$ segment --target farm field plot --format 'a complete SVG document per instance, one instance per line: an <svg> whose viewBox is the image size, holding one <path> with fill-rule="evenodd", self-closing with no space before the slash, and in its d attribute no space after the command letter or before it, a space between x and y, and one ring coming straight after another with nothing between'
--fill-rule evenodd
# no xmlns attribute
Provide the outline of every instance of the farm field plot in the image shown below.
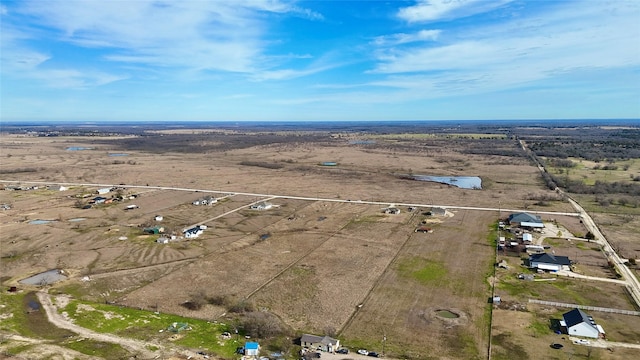
<svg viewBox="0 0 640 360"><path fill-rule="evenodd" d="M365 348L393 358L430 359L484 359L489 341L491 281L495 234L491 224L512 210L574 213L571 205L555 192L545 188L538 169L519 153L518 143L504 136L463 134L449 138L417 135L369 139L365 136L318 136L317 141L303 142L282 134L266 145L260 134L225 138L219 134L198 134L192 142L168 133L161 137L112 137L0 138L8 154L0 164L2 179L27 186L26 181L78 183L66 191L36 190L0 191L0 203L12 205L10 210L0 212L2 279L5 285L16 285L19 279L50 269L64 269L70 278L49 288L52 293L65 293L83 301L104 302L200 319L240 323L244 309L273 314L291 333L336 334L349 349ZM523 282L515 277L522 269L517 258L506 257L510 270L497 269L497 291L506 301L523 302L530 298L626 309L634 309L621 285L562 278L547 282ZM584 274L611 277L601 254L590 244L547 238L555 252L577 259ZM503 336L503 354L520 354L508 341L521 341L530 335L529 326L541 323L546 310L534 307L522 320L526 327L510 329L506 319L496 321L494 338ZM133 199L80 210L75 195L92 194L81 202L85 204L101 186L97 183L121 186L123 195L138 195ZM484 189L462 189L451 185L403 179L404 173L443 176L480 176ZM614 339L625 339L625 327L634 327L633 319L612 316L601 318ZM624 236L629 253L638 251L631 239L636 219L628 219L629 227L616 228L624 218L604 227L607 234ZM545 222L555 220L574 234L586 232L579 219L569 215L541 214ZM197 238L157 243L159 236L181 235L186 227L203 224L208 228ZM533 359L548 352L529 349L543 343L537 338L532 344L522 343L523 353ZM211 195L219 199L215 205L195 206L191 202ZM447 216L427 216L433 204L447 208ZM196 309L188 306L196 296L214 300ZM273 205L269 210L250 210L249 206L263 200ZM164 226L165 234L143 233L143 227ZM400 215L384 214L383 208L398 205ZM434 229L432 233L414 232L420 224ZM487 151L494 144L510 156ZM325 161L337 162L336 166L320 166ZM33 220L52 220L42 224L29 224ZM485 210L459 209L455 207L480 207ZM300 200L294 196L325 200ZM631 341L639 336L630 330ZM132 203L139 208L125 210Z"/></svg>
<svg viewBox="0 0 640 360"><path fill-rule="evenodd" d="M518 274L522 273L527 274L532 272L522 265L523 261L519 258L499 256L498 261L506 260L510 269L496 269L496 276L498 280L496 287L496 294L500 296L506 301L514 301L520 303L527 303L529 299L534 299L567 303L605 307L629 310L636 310L626 290L622 284L562 277L552 274L536 274L536 278L547 281L529 281L518 279Z"/></svg>
<svg viewBox="0 0 640 360"><path fill-rule="evenodd" d="M608 267L608 262L605 256L602 252L599 244L592 242L577 240L567 240L563 238L546 238L543 243L550 245L553 252L557 255L569 257L573 263L573 271L580 274L613 279L615 278L615 272Z"/></svg>
<svg viewBox="0 0 640 360"><path fill-rule="evenodd" d="M541 308L533 306L526 311L518 311L499 309L493 309L492 334L492 360L508 360L515 359L529 360L549 358L562 360L581 359L623 360L637 358L639 349L616 348L611 351L607 349L589 347L573 344L565 334L554 334L549 326L551 319L560 319L563 313L571 309ZM626 328L625 341L637 339L637 328L637 317L595 312L589 312L607 331L614 331L615 327ZM549 347L554 343L562 344L563 348L559 350Z"/></svg>
<svg viewBox="0 0 640 360"><path fill-rule="evenodd" d="M488 240L489 224L496 215L469 211L458 211L454 216L437 225L431 234L411 234L395 259L373 288L361 307L341 333L348 340L377 351L383 350L381 340L386 336L386 351L402 356L425 359L436 358L482 358L482 349L486 348L486 336L489 324L487 299L490 295L490 288L486 278L491 268L494 251Z"/></svg>
<svg viewBox="0 0 640 360"><path fill-rule="evenodd" d="M210 296L223 296L240 301L248 297L259 306L268 305L268 301L263 299L261 287L265 286L264 291L268 294L271 288L278 287L280 280L288 277L287 267L296 273L296 269L314 266L308 259L319 258L321 271L347 272L341 268L331 269L331 253L338 253L341 248L348 250L350 246L356 246L357 252L347 251L350 257L358 256L355 262L347 262L348 268L358 269L359 276L371 276L366 261L375 262L380 250L376 244L393 240L386 225L379 226L376 233L370 233L371 239L361 234L351 235L340 230L349 227L354 218L364 219L381 217L379 207L353 204L331 204L325 207L320 204L307 202L304 207L300 201L282 203L280 209L300 209L294 215L276 208L266 211L244 211L231 214L235 217L245 215L244 220L234 220L233 229L221 227L225 237L206 241L211 248L210 253L199 260L127 296L127 303L153 304L155 299L162 299L169 289L176 289L175 301L164 305L172 311L200 317L207 316L207 311L225 312L212 306L198 312L188 312L180 306L193 293L203 290ZM301 222L309 217L305 213L313 214L312 223L317 225L308 230L301 228ZM348 313L330 324L337 326L348 317ZM372 243L370 250L359 248L361 243ZM298 302L290 298L280 306ZM289 315L283 313L279 315L286 319ZM210 231L215 235L219 228ZM379 229L387 229L382 234ZM321 293L312 295L323 297Z"/></svg>

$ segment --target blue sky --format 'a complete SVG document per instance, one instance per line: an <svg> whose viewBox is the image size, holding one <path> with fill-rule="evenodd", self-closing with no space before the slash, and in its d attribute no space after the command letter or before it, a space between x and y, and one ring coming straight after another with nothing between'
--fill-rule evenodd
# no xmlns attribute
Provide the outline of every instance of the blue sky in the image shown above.
<svg viewBox="0 0 640 360"><path fill-rule="evenodd" d="M348 1L237 0L191 1L1 1L0 5L1 27L1 120L71 120L75 121L180 120L375 120L640 118L640 0L530 1L494 0Z"/></svg>

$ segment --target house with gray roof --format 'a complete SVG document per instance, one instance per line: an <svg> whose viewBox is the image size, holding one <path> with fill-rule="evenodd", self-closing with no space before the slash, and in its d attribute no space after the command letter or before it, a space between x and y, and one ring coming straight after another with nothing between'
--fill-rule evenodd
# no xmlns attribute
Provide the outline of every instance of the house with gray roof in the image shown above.
<svg viewBox="0 0 640 360"><path fill-rule="evenodd" d="M563 319L560 323L561 327L565 329L568 335L593 338L604 337L605 332L601 325L596 324L593 318L580 309L576 308L563 314Z"/></svg>
<svg viewBox="0 0 640 360"><path fill-rule="evenodd" d="M547 253L540 253L529 256L529 267L533 269L537 269L542 270L549 271L570 270L571 261L568 257L564 256L559 256Z"/></svg>
<svg viewBox="0 0 640 360"><path fill-rule="evenodd" d="M329 352L333 352L339 349L340 345L339 340L327 336L323 336L325 337L308 334L303 334L301 338L301 346L306 347L310 349L324 351Z"/></svg>
<svg viewBox="0 0 640 360"><path fill-rule="evenodd" d="M544 226L542 219L538 216L534 215L524 212L520 213L516 213L512 214L508 217L508 221L510 225L514 225L522 227L537 228L543 228Z"/></svg>

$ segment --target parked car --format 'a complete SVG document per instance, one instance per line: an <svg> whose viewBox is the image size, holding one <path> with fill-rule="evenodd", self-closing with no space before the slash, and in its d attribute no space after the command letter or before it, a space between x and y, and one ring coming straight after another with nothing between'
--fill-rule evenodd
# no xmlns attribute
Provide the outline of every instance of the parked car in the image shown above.
<svg viewBox="0 0 640 360"><path fill-rule="evenodd" d="M589 345L591 341L583 339L579 339L574 341L573 340L574 344Z"/></svg>
<svg viewBox="0 0 640 360"><path fill-rule="evenodd" d="M348 354L349 352L349 350L345 348L342 348L338 350L337 349L336 353L341 354Z"/></svg>
<svg viewBox="0 0 640 360"><path fill-rule="evenodd" d="M368 351L363 349L359 349L358 351L357 349L357 353L363 355L368 355Z"/></svg>
<svg viewBox="0 0 640 360"><path fill-rule="evenodd" d="M373 357L377 357L375 358L379 357L379 354L375 352L368 352L367 356Z"/></svg>

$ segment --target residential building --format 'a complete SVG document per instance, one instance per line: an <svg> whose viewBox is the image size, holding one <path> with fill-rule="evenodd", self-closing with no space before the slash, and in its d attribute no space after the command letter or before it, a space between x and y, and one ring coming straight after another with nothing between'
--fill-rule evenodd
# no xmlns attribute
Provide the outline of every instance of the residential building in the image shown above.
<svg viewBox="0 0 640 360"><path fill-rule="evenodd" d="M258 202L260 203L253 204L250 208L254 210L267 210L272 208L273 206L271 203L267 202Z"/></svg>
<svg viewBox="0 0 640 360"><path fill-rule="evenodd" d="M539 216L534 215L527 213L523 212L521 213L516 213L512 214L508 217L508 221L510 225L512 225L529 228L543 228L544 224Z"/></svg>
<svg viewBox="0 0 640 360"><path fill-rule="evenodd" d="M301 346L309 348L309 349L318 350L329 352L333 352L339 349L340 344L338 339L335 339L328 336L323 337L309 334L304 334L301 338Z"/></svg>
<svg viewBox="0 0 640 360"><path fill-rule="evenodd" d="M568 257L564 256L559 256L547 253L541 253L539 254L535 254L530 256L529 261L529 267L535 269L550 271L570 270L571 261Z"/></svg>
<svg viewBox="0 0 640 360"><path fill-rule="evenodd" d="M561 327L565 329L568 335L593 338L604 337L605 333L603 328L594 322L593 318L580 309L576 308L563 314L563 319L560 323Z"/></svg>

